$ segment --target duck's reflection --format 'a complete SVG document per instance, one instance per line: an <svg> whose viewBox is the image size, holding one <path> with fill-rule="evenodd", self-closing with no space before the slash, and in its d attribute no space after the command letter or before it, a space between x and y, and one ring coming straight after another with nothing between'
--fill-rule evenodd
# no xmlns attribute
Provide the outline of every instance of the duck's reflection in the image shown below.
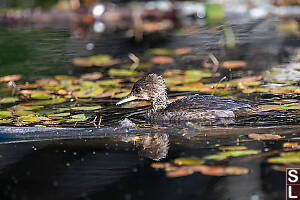
<svg viewBox="0 0 300 200"><path fill-rule="evenodd" d="M153 160L158 161L166 157L168 153L169 145L169 138L168 134L162 133L150 133L152 134L147 134L140 137L140 138L136 143L136 144L138 147L138 152L140 156L152 159Z"/></svg>

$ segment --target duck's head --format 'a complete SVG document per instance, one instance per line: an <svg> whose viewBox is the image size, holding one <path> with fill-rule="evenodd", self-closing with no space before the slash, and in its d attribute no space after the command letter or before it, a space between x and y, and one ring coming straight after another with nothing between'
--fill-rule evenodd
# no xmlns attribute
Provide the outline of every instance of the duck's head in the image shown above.
<svg viewBox="0 0 300 200"><path fill-rule="evenodd" d="M156 74L148 74L142 78L137 81L133 86L132 90L129 95L128 95L120 100L116 105L118 105L131 101L138 99L151 101L153 106L154 107L159 104L164 104L166 105L168 100L167 95L167 88L165 83L162 77Z"/></svg>

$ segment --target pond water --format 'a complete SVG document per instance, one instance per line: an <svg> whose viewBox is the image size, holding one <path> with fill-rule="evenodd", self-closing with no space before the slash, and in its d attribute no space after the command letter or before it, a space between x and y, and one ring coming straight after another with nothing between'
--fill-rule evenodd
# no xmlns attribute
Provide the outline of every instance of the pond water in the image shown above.
<svg viewBox="0 0 300 200"><path fill-rule="evenodd" d="M7 87L7 83L0 83L0 97L17 97L17 101L0 104L0 110L10 112L8 117L1 117L0 135L0 199L119 199L252 199L285 199L285 168L299 166L299 138L300 133L299 118L299 87L300 73L299 54L300 42L299 37L280 35L276 28L281 22L277 17L263 20L250 20L242 24L230 24L237 44L234 48L226 48L226 38L222 27L214 30L204 26L191 33L165 33L157 35L147 34L141 43L123 34L108 33L98 34L89 31L86 37L78 39L68 27L59 27L55 28L28 26L0 27L0 77L8 75L21 74L23 79L15 81L15 86ZM230 124L152 124L142 117L149 105L144 102L131 103L121 107L114 105L120 98L128 93L133 83L144 74L154 72L163 74L169 89L170 99L196 93L238 98L255 105L266 105L258 108L272 114L258 116ZM77 67L74 59L79 57L84 58L99 54L118 59L118 63L111 66L89 67ZM204 156L219 156L226 146L243 146L245 154L235 156L236 149L232 149L230 156L213 159ZM227 167L242 167L242 171L220 174L202 170L203 166L210 168L218 166ZM26 90L34 90L49 95L54 99L63 98L62 103L40 103L46 99L23 92ZM190 162L197 162L202 167L200 171L182 170L191 174L180 175L180 164L175 161L179 158L184 159L183 166L190 166ZM130 52L139 58L141 63L153 63L149 66L132 69L132 61L127 57ZM81 75L100 71L101 75L100 82L78 79ZM293 161L276 162L269 159L285 157L281 152L293 152ZM239 60L242 67L226 67L224 61ZM78 90L91 90L91 93L67 93L74 88ZM207 74L194 82L195 77L188 74ZM270 134L261 139L250 134ZM96 109L72 109L83 107L102 106ZM177 168L179 174L171 175L172 167ZM101 80L112 80L112 84L104 84ZM43 81L48 80L39 86L29 85ZM228 77L214 89L223 76ZM157 162L166 165L162 167L154 167ZM129 70L122 75L119 69ZM32 119L27 116L47 117ZM217 68L215 59L222 64ZM187 53L174 53L174 49ZM42 106L34 109L29 106ZM152 60L161 56L157 62Z"/></svg>

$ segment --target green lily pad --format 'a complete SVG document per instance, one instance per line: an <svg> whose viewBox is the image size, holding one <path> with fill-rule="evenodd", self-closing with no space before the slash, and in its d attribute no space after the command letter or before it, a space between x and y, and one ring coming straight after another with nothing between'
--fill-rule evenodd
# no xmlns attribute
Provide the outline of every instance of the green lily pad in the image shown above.
<svg viewBox="0 0 300 200"><path fill-rule="evenodd" d="M108 73L109 73L110 76L119 76L126 77L135 76L139 75L139 73L135 71L123 69L119 69L111 68Z"/></svg>
<svg viewBox="0 0 300 200"><path fill-rule="evenodd" d="M270 158L268 160L269 163L280 164L290 164L288 163L300 164L300 152L285 152L287 153L282 153L281 152L280 157L276 157Z"/></svg>
<svg viewBox="0 0 300 200"><path fill-rule="evenodd" d="M8 97L0 99L0 104L4 104L13 103L17 102L19 99L15 97Z"/></svg>
<svg viewBox="0 0 300 200"><path fill-rule="evenodd" d="M50 114L49 117L61 117L70 116L70 113L68 112L66 113L60 113L54 114Z"/></svg>
<svg viewBox="0 0 300 200"><path fill-rule="evenodd" d="M103 88L97 87L96 88L86 89L82 89L79 91L73 93L74 96L78 98L82 98L95 97L102 94L104 90Z"/></svg>
<svg viewBox="0 0 300 200"><path fill-rule="evenodd" d="M36 116L30 115L28 116L24 116L16 118L19 120L17 121L21 121L35 123L42 121L45 121L52 120L46 117L40 116Z"/></svg>
<svg viewBox="0 0 300 200"><path fill-rule="evenodd" d="M208 160L215 160L217 161L227 159L229 157L236 157L248 155L252 155L260 153L260 151L258 150L239 150L237 151L228 151L222 152L212 155L205 156L203 159Z"/></svg>
<svg viewBox="0 0 300 200"><path fill-rule="evenodd" d="M165 48L151 48L153 49L149 49L149 53L153 55L169 55L173 54L173 50Z"/></svg>
<svg viewBox="0 0 300 200"><path fill-rule="evenodd" d="M204 161L196 158L176 158L174 161L175 164L182 165L197 165L204 164Z"/></svg>
<svg viewBox="0 0 300 200"><path fill-rule="evenodd" d="M102 80L96 81L96 84L100 86L108 86L115 85L119 83L120 83L121 79L110 79L106 80Z"/></svg>
<svg viewBox="0 0 300 200"><path fill-rule="evenodd" d="M3 120L0 120L0 124L8 124L12 122L12 120L5 119L1 119Z"/></svg>
<svg viewBox="0 0 300 200"><path fill-rule="evenodd" d="M71 109L69 108L61 108L60 107L59 112L69 111Z"/></svg>
<svg viewBox="0 0 300 200"><path fill-rule="evenodd" d="M18 110L14 112L14 115L21 116L23 116L34 115L35 113L31 111L25 110Z"/></svg>
<svg viewBox="0 0 300 200"><path fill-rule="evenodd" d="M203 78L208 77L212 77L213 74L212 73L200 70L186 70L185 73L186 76L192 78L192 77Z"/></svg>
<svg viewBox="0 0 300 200"><path fill-rule="evenodd" d="M74 122L85 121L89 118L84 114L79 114L71 116L72 119L67 120L66 122Z"/></svg>
<svg viewBox="0 0 300 200"><path fill-rule="evenodd" d="M101 64L106 63L112 60L112 57L109 55L97 55L89 57L89 61L94 64L97 65Z"/></svg>
<svg viewBox="0 0 300 200"><path fill-rule="evenodd" d="M31 98L33 99L37 99L41 100L46 99L52 99L53 97L53 95L45 94L47 93L38 92L36 93L31 94Z"/></svg>
<svg viewBox="0 0 300 200"><path fill-rule="evenodd" d="M0 111L0 119L12 117L14 115L9 111Z"/></svg>
<svg viewBox="0 0 300 200"><path fill-rule="evenodd" d="M100 106L85 106L81 107L74 107L70 109L75 110L83 110L88 111L93 110L97 110L103 108Z"/></svg>
<svg viewBox="0 0 300 200"><path fill-rule="evenodd" d="M60 104L65 102L67 100L63 98L56 98L58 99L44 100L38 101L27 104L30 105L39 105L37 106L47 105Z"/></svg>

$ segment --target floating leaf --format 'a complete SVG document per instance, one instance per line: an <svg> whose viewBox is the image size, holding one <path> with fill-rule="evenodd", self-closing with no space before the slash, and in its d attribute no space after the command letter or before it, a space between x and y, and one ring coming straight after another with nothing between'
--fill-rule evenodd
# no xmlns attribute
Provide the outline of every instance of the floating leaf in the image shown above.
<svg viewBox="0 0 300 200"><path fill-rule="evenodd" d="M97 80L101 78L102 78L103 75L99 72L96 72L92 73L87 73L80 76L80 79L83 80L87 80L92 81Z"/></svg>
<svg viewBox="0 0 300 200"><path fill-rule="evenodd" d="M0 124L7 124L12 123L12 120L2 119L1 121L0 119ZM1 115L0 117L1 119Z"/></svg>
<svg viewBox="0 0 300 200"><path fill-rule="evenodd" d="M34 99L41 99L39 100L46 99L52 99L53 97L53 95L45 94L47 93L38 92L36 93L31 94L31 98Z"/></svg>
<svg viewBox="0 0 300 200"><path fill-rule="evenodd" d="M78 77L72 76L62 75L58 75L54 77L56 78L54 79L61 81L71 81L78 80Z"/></svg>
<svg viewBox="0 0 300 200"><path fill-rule="evenodd" d="M97 85L102 86L106 86L115 85L120 83L121 79L109 79L107 80L101 80L96 82Z"/></svg>
<svg viewBox="0 0 300 200"><path fill-rule="evenodd" d="M259 105L258 107L257 105L257 110L258 112L262 112L274 110L278 109L280 106L278 105Z"/></svg>
<svg viewBox="0 0 300 200"><path fill-rule="evenodd" d="M69 111L71 109L69 108L61 108L60 107L59 112Z"/></svg>
<svg viewBox="0 0 300 200"><path fill-rule="evenodd" d="M151 48L153 49L149 49L149 53L155 55L170 55L174 52L170 49L164 48Z"/></svg>
<svg viewBox="0 0 300 200"><path fill-rule="evenodd" d="M248 89L242 90L243 93L253 93L257 92L261 93L270 92L271 89L269 88L250 88Z"/></svg>
<svg viewBox="0 0 300 200"><path fill-rule="evenodd" d="M178 48L173 51L174 54L177 55L189 54L191 52L191 48L185 47L187 48Z"/></svg>
<svg viewBox="0 0 300 200"><path fill-rule="evenodd" d="M67 100L63 98L56 98L58 99L44 100L38 101L27 104L25 105L36 105L40 106L43 105L47 105L60 104L65 102Z"/></svg>
<svg viewBox="0 0 300 200"><path fill-rule="evenodd" d="M227 69L234 69L246 67L246 62L244 61L237 60L233 60L231 61L227 61L223 62L222 66Z"/></svg>
<svg viewBox="0 0 300 200"><path fill-rule="evenodd" d="M88 88L90 89L84 88L83 88L79 91L73 93L74 96L79 98L83 98L94 97L102 94L104 90L104 89L99 87L95 87L93 88Z"/></svg>
<svg viewBox="0 0 300 200"><path fill-rule="evenodd" d="M25 110L18 110L14 112L14 115L21 116L23 116L34 115L35 113L31 111Z"/></svg>
<svg viewBox="0 0 300 200"><path fill-rule="evenodd" d="M245 146L222 146L224 147L219 147L220 150L232 151L239 150L245 150L248 148Z"/></svg>
<svg viewBox="0 0 300 200"><path fill-rule="evenodd" d="M13 103L17 102L19 99L15 97L8 97L0 99L0 104L4 104Z"/></svg>
<svg viewBox="0 0 300 200"><path fill-rule="evenodd" d="M248 155L252 155L260 153L260 151L258 150L240 150L236 151L230 151L220 152L216 154L212 155L205 156L203 159L208 160L215 160L217 161L227 159L229 157L236 157Z"/></svg>
<svg viewBox="0 0 300 200"><path fill-rule="evenodd" d="M19 122L20 121L25 122L36 123L41 121L50 120L52 120L46 117L38 116L28 115L30 116L25 116L19 117L17 118Z"/></svg>
<svg viewBox="0 0 300 200"><path fill-rule="evenodd" d="M15 81L19 80L23 77L20 75L10 75L6 76L0 77L0 82L4 82Z"/></svg>
<svg viewBox="0 0 300 200"><path fill-rule="evenodd" d="M270 134L260 134L252 133L254 134L249 134L248 137L253 139L260 140L276 140L281 138L281 137L280 135Z"/></svg>
<svg viewBox="0 0 300 200"><path fill-rule="evenodd" d="M70 109L75 110L83 110L87 111L94 110L98 110L102 108L101 106L86 106L82 107L73 107Z"/></svg>
<svg viewBox="0 0 300 200"><path fill-rule="evenodd" d="M124 77L129 76L135 76L139 75L139 73L135 71L123 69L117 69L111 68L108 73L109 73L110 76L126 76Z"/></svg>
<svg viewBox="0 0 300 200"><path fill-rule="evenodd" d="M79 114L71 116L72 119L67 120L66 122L76 122L81 121L85 121L89 118L84 114Z"/></svg>
<svg viewBox="0 0 300 200"><path fill-rule="evenodd" d="M295 164L300 164L300 152L288 152L286 153L282 153L281 152L280 157L276 157L270 158L268 160L269 163L284 164L294 163Z"/></svg>
<svg viewBox="0 0 300 200"><path fill-rule="evenodd" d="M247 168L231 166L227 167L222 166L218 166L198 165L194 165L192 166L184 166L175 168L169 167L172 170L167 170L166 168L167 173L166 176L169 177L173 178L185 176L192 174L195 172L201 172L202 174L214 176L218 176L235 175L239 175L248 174L249 172L249 170Z"/></svg>
<svg viewBox="0 0 300 200"><path fill-rule="evenodd" d="M285 142L283 145L284 148L289 148L300 149L300 142Z"/></svg>
<svg viewBox="0 0 300 200"><path fill-rule="evenodd" d="M292 99L282 99L278 100L274 100L274 103L279 104L287 104L296 102L298 100Z"/></svg>
<svg viewBox="0 0 300 200"><path fill-rule="evenodd" d="M50 117L61 117L70 116L70 113L68 112L66 113L62 113L52 114L48 116Z"/></svg>
<svg viewBox="0 0 300 200"><path fill-rule="evenodd" d="M157 57L153 57L151 60L152 63L157 64L170 64L174 62L174 59L170 57L166 56L155 56Z"/></svg>
<svg viewBox="0 0 300 200"><path fill-rule="evenodd" d="M212 77L212 73L206 71L200 70L186 70L185 73L186 76L191 77L202 77L200 78L208 77Z"/></svg>
<svg viewBox="0 0 300 200"><path fill-rule="evenodd" d="M205 162L202 160L200 160L196 158L176 158L174 161L175 164L180 165L197 165L202 164Z"/></svg>
<svg viewBox="0 0 300 200"><path fill-rule="evenodd" d="M11 112L9 111L0 111L0 119L12 117L13 116Z"/></svg>

